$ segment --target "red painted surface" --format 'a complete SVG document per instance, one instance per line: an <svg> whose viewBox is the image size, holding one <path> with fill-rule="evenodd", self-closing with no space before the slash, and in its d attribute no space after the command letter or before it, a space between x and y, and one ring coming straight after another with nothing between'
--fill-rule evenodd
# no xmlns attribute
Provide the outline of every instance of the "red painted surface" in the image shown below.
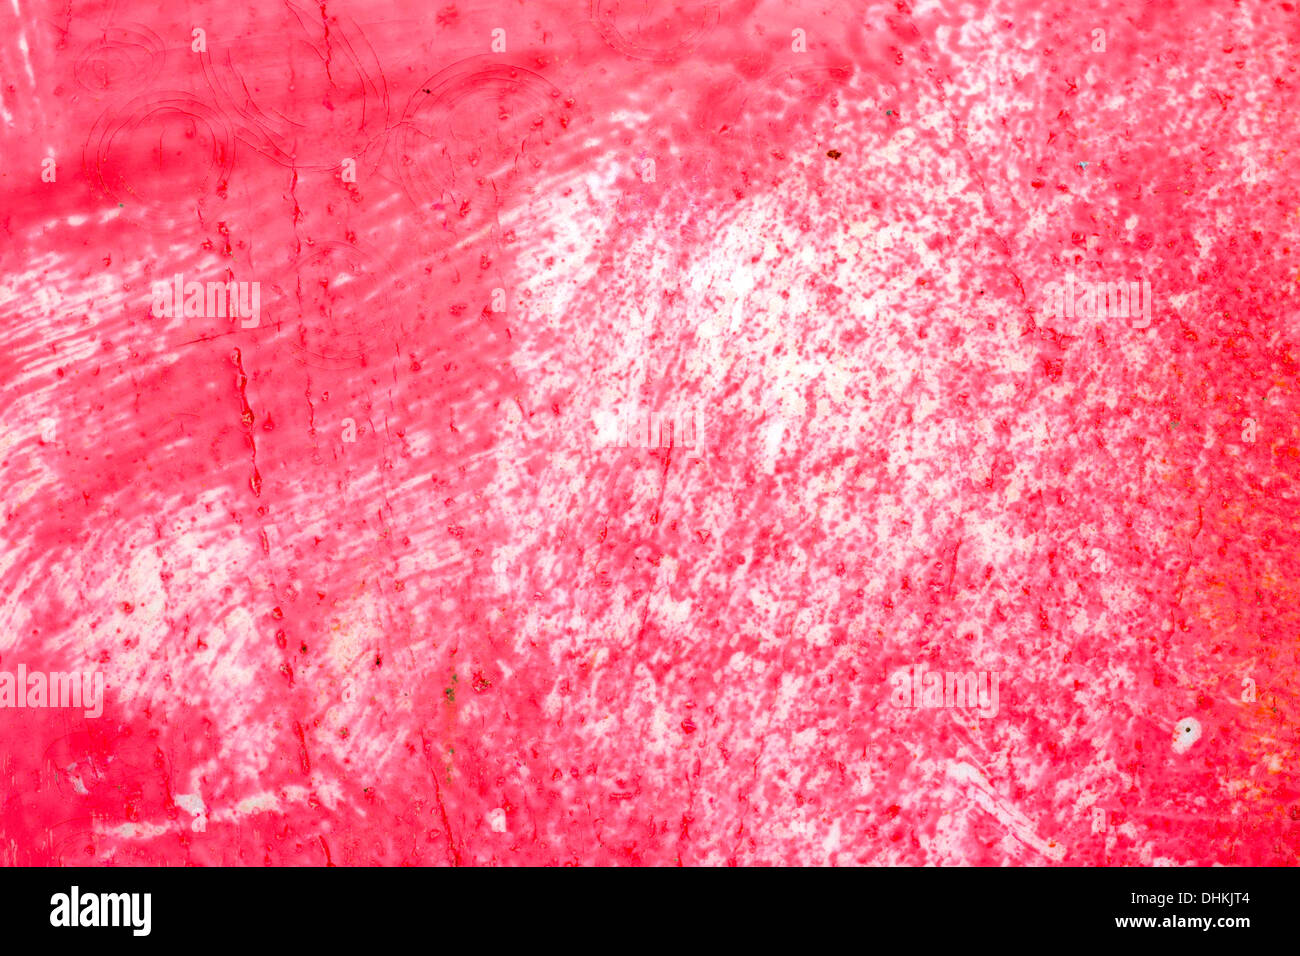
<svg viewBox="0 0 1300 956"><path fill-rule="evenodd" d="M19 864L1296 863L1298 837L1296 533L1297 11L1292 3L1061 4L527 3L28 4L0 11L0 240L4 520L0 670L100 671L105 712L33 707L0 709L0 859ZM1043 288L1066 278L1151 282L1151 323L1047 315ZM893 706L891 677L921 668L999 675L997 711ZM153 282L258 282L258 324L225 315L154 315ZM645 413L665 420L665 449L599 424Z"/></svg>

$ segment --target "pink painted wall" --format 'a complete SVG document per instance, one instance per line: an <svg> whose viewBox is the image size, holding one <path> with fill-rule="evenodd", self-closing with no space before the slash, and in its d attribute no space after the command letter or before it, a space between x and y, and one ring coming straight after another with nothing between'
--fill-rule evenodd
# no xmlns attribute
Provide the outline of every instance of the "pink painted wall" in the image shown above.
<svg viewBox="0 0 1300 956"><path fill-rule="evenodd" d="M26 864L1295 864L1297 853L1297 335L1299 28L1294 4L645 2L16 3L0 11L0 472L0 673L103 675L102 713L0 695L0 862ZM1065 283L1149 283L1144 314L1050 305ZM985 696L928 698L923 672L969 674ZM234 282L247 310L211 309L206 284Z"/></svg>

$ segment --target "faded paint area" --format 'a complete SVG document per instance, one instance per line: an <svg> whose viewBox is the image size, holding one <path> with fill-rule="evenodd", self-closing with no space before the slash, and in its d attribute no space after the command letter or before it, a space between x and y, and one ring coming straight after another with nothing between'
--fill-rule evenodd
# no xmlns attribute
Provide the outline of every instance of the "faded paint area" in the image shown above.
<svg viewBox="0 0 1300 956"><path fill-rule="evenodd" d="M0 9L0 228L1 671L102 673L103 715L68 707L0 706L0 862L23 864L1277 864L1298 862L1296 423L1299 21L1293 4L869 4L743 2L297 3L189 10L128 0ZM1059 289L1149 283L1149 318L1122 314ZM220 314L186 283L243 283Z"/></svg>

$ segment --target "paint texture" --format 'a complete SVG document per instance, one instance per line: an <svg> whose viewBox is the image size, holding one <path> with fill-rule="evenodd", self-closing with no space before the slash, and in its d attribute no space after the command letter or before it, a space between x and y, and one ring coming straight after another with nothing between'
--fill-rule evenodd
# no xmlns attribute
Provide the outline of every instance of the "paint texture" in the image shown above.
<svg viewBox="0 0 1300 956"><path fill-rule="evenodd" d="M15 0L0 10L0 481L0 673L101 675L102 711L14 697L0 709L0 863L314 865L429 864L1296 864L1299 851L1297 415L1300 15L1293 3L817 3L804 0L160 3Z"/></svg>

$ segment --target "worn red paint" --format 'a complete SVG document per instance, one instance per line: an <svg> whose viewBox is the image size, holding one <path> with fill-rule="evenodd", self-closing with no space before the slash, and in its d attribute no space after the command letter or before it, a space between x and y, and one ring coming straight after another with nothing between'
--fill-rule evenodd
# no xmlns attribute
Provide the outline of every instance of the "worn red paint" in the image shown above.
<svg viewBox="0 0 1300 956"><path fill-rule="evenodd" d="M3 710L4 862L257 864L1284 863L1296 862L1295 433L1297 27L1292 6L1100 4L830 5L739 2L427 5L384 1L179 10L137 2L20 5L4 12L2 228L5 534L0 670L101 671L108 682L102 718L60 708ZM1151 281L1152 325L1047 316L1042 289L1072 272L1091 281ZM893 707L890 676L919 668L1001 674L998 712ZM260 319L152 314L151 284L175 277L260 284ZM598 421L620 410L703 419L702 447L603 441ZM1189 717L1200 737L1174 740Z"/></svg>

